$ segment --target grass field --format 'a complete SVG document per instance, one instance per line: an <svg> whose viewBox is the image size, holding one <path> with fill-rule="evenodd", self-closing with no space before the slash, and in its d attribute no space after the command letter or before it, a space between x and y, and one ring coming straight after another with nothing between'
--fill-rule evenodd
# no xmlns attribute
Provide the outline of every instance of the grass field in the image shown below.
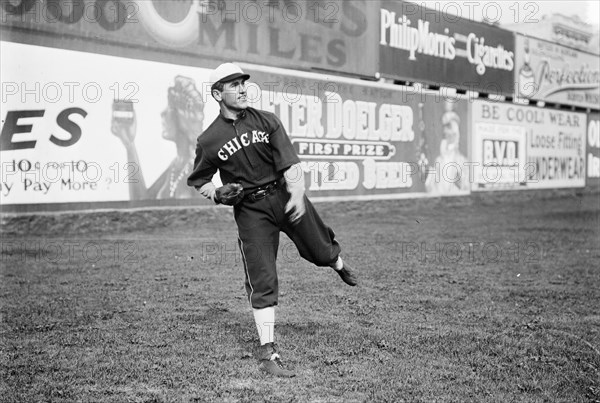
<svg viewBox="0 0 600 403"><path fill-rule="evenodd" d="M600 402L600 228L598 195L581 197L567 196L534 200L447 200L360 202L316 205L326 222L334 228L349 260L360 270L360 286L353 288L344 285L332 270L317 268L300 259L287 238L282 237L279 267L281 293L276 336L285 362L298 370L298 378L277 380L258 372L254 352L259 342L243 288L243 274L231 212L225 209L180 209L3 218L0 300L0 401L5 402L258 402Z"/></svg>

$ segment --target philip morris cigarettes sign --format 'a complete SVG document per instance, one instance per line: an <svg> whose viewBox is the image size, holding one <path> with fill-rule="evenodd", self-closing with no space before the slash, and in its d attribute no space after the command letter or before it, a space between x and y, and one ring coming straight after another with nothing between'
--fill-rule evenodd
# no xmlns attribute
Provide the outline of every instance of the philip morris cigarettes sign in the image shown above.
<svg viewBox="0 0 600 403"><path fill-rule="evenodd" d="M488 93L512 95L514 87L514 36L511 32L486 24L448 15L421 7L413 3L393 1L382 1L380 11L380 26L379 37L380 63L379 70L382 76L402 80Z"/></svg>

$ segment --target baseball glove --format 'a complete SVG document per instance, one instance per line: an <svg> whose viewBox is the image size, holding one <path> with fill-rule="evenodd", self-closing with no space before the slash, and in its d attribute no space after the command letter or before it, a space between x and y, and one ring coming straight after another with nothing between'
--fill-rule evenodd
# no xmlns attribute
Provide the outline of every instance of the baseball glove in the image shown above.
<svg viewBox="0 0 600 403"><path fill-rule="evenodd" d="M215 198L217 202L226 205L232 206L237 204L243 199L244 195L243 188L241 184L237 183L228 183L216 189Z"/></svg>

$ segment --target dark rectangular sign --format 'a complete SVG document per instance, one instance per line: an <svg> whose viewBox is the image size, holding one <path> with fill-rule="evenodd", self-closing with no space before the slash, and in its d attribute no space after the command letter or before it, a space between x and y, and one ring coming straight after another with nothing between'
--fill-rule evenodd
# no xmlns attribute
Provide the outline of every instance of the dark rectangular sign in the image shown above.
<svg viewBox="0 0 600 403"><path fill-rule="evenodd" d="M379 71L382 76L400 80L481 92L491 94L512 95L514 88L515 39L513 33L488 24L473 21L422 7L416 4L402 1L386 1L381 2L380 13L379 48L380 60Z"/></svg>

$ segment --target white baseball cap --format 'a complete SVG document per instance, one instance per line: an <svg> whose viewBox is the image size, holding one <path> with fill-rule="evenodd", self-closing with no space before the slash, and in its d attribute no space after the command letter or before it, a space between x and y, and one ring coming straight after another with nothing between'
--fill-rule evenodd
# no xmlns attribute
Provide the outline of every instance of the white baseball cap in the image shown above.
<svg viewBox="0 0 600 403"><path fill-rule="evenodd" d="M250 78L250 75L243 72L243 70L238 66L232 63L223 63L211 72L210 78L211 88L216 84L220 82L228 82L236 79L241 77L246 80Z"/></svg>

